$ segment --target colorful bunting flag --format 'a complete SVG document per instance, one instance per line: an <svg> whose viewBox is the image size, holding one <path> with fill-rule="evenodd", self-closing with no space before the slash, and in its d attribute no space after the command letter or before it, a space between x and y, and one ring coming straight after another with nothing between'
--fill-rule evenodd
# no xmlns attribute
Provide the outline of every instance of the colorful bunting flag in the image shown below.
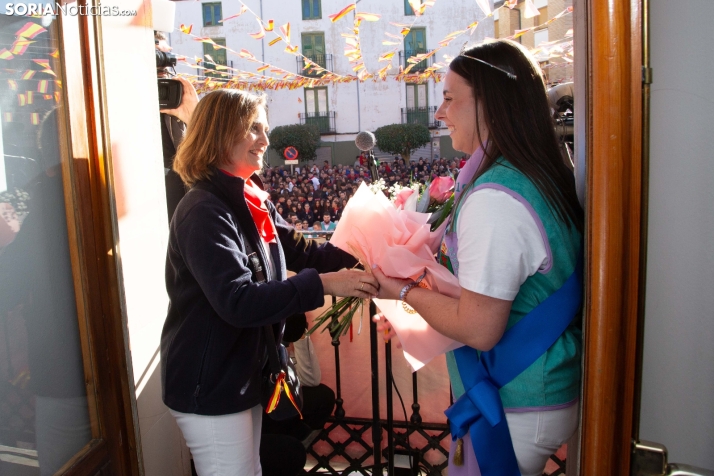
<svg viewBox="0 0 714 476"><path fill-rule="evenodd" d="M476 0L477 5L478 5L486 16L490 16L492 12L488 0Z"/></svg>
<svg viewBox="0 0 714 476"><path fill-rule="evenodd" d="M381 15L377 14L370 13L364 12L357 12L355 17L357 22L358 21L366 21L373 22L378 21L381 17Z"/></svg>
<svg viewBox="0 0 714 476"><path fill-rule="evenodd" d="M356 3L352 3L345 7L337 13L335 14L329 15L328 18L334 23L345 17L345 16L356 8Z"/></svg>
<svg viewBox="0 0 714 476"><path fill-rule="evenodd" d="M183 33L188 34L190 35L192 30L192 24L190 25L180 24L179 30ZM224 20L220 20L221 23Z"/></svg>
<svg viewBox="0 0 714 476"><path fill-rule="evenodd" d="M14 34L17 36L22 36L26 38L32 39L36 36L43 32L48 31L38 24L32 22L28 22L19 30Z"/></svg>
<svg viewBox="0 0 714 476"><path fill-rule="evenodd" d="M7 81L8 81L9 88L14 91L18 90L17 89L17 83L16 81L12 79L8 79Z"/></svg>
<svg viewBox="0 0 714 476"><path fill-rule="evenodd" d="M49 62L49 60L47 59L33 59L33 61L45 69L50 69Z"/></svg>
<svg viewBox="0 0 714 476"><path fill-rule="evenodd" d="M260 27L260 31L253 33L249 33L249 35L255 39L262 39L265 35L265 30L262 23L258 19L258 23Z"/></svg>
<svg viewBox="0 0 714 476"><path fill-rule="evenodd" d="M34 43L34 41L25 39L24 37L18 37L13 44L10 50L13 55L21 55L25 53L30 44Z"/></svg>
<svg viewBox="0 0 714 476"><path fill-rule="evenodd" d="M4 114L4 118L5 122L12 122L12 113L10 112L5 112Z"/></svg>
<svg viewBox="0 0 714 476"><path fill-rule="evenodd" d="M30 79L34 76L35 72L36 71L30 70L26 70L21 77L21 79L25 80Z"/></svg>
<svg viewBox="0 0 714 476"><path fill-rule="evenodd" d="M26 94L26 104L30 105L33 104L33 91L27 91Z"/></svg>
<svg viewBox="0 0 714 476"><path fill-rule="evenodd" d="M1 51L0 49L0 59L9 60L13 59L14 57L14 55L9 51L5 48L4 47Z"/></svg>
<svg viewBox="0 0 714 476"><path fill-rule="evenodd" d="M223 19L219 20L219 23L222 23L228 20L236 18L240 16L248 10L247 6L244 3L238 13L230 16Z"/></svg>
<svg viewBox="0 0 714 476"><path fill-rule="evenodd" d="M40 80L38 83L37 92L40 93L44 94L48 92L48 80Z"/></svg>
<svg viewBox="0 0 714 476"><path fill-rule="evenodd" d="M540 15L540 13L533 2L533 0L525 0L525 4L524 15L525 18L532 18Z"/></svg>
<svg viewBox="0 0 714 476"><path fill-rule="evenodd" d="M46 94L44 95L43 96L44 100L51 100L53 97L54 96L50 94Z"/></svg>
<svg viewBox="0 0 714 476"><path fill-rule="evenodd" d="M49 55L54 58L59 58L59 49L57 48Z"/></svg>
<svg viewBox="0 0 714 476"><path fill-rule="evenodd" d="M269 42L268 46L272 46L277 43L283 40L283 38L281 37L277 37Z"/></svg>
<svg viewBox="0 0 714 476"><path fill-rule="evenodd" d="M26 102L26 98L24 94L18 94L18 102L19 106L25 106Z"/></svg>
<svg viewBox="0 0 714 476"><path fill-rule="evenodd" d="M31 122L31 124L35 125L39 125L40 122L39 113L35 112L30 114Z"/></svg>
<svg viewBox="0 0 714 476"><path fill-rule="evenodd" d="M272 19L270 19L267 26L265 26L265 31L270 32L272 32L274 29L274 20Z"/></svg>

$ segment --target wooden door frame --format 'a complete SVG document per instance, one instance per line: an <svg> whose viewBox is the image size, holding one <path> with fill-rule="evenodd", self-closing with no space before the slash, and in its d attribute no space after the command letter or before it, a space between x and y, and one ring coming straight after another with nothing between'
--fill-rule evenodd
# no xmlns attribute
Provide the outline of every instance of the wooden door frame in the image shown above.
<svg viewBox="0 0 714 476"><path fill-rule="evenodd" d="M61 139L63 154L63 175L70 242L72 266L77 299L79 325L93 439L57 473L65 475L137 475L142 473L142 467L133 381L120 278L120 267L109 136L107 124L100 17L87 15L63 16L57 18L60 44L64 62L62 76L64 109L61 120L66 136Z"/></svg>
<svg viewBox="0 0 714 476"><path fill-rule="evenodd" d="M640 304L644 291L641 278L644 272L645 243L644 234L646 175L646 156L643 152L643 101L642 97L643 59L643 0L586 0L588 68L587 83L587 172L586 292L585 305L581 452L580 453L580 475L629 475L631 442L636 428L638 392L636 383L638 379Z"/></svg>

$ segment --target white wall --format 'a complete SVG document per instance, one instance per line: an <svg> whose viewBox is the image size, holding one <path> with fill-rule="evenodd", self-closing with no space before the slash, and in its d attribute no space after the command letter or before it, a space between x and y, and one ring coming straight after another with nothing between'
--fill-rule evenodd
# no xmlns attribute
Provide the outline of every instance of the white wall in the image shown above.
<svg viewBox="0 0 714 476"><path fill-rule="evenodd" d="M714 3L706 0L688 0L684 1L650 0L653 80L652 95L649 216L644 367L640 438L667 445L671 461L714 469L714 190L714 168L712 164L714 109L714 96L711 83L714 76L714 58L708 33L710 20L714 15Z"/></svg>
<svg viewBox="0 0 714 476"><path fill-rule="evenodd" d="M404 83L395 81L392 76L398 71L399 59L397 53L392 61L393 69L385 82L368 81L359 85L359 115L356 83L328 86L329 111L336 111L336 125L337 137L323 136L325 142L351 140L350 136L362 130L373 130L384 125L401 122L401 108L406 107L406 89ZM292 43L301 47L301 33L313 31L325 32L326 52L333 55L332 72L345 75L353 74L351 65L343 53L345 45L341 33L350 31L354 17L352 13L335 24L327 16L336 13L347 4L341 0L322 0L322 19L302 21L301 0L285 1L263 0L263 20L274 19L276 28L290 21ZM284 52L285 44L281 42L271 47L267 43L276 36L268 32L263 40L255 40L247 34L258 30L258 23L249 12L220 26L203 28L202 9L200 2L177 2L176 24L193 24L193 35L226 38L227 47L237 51L244 47L260 59L262 55L261 43L265 50L265 61L293 73L297 73L296 56ZM435 49L441 39L453 31L462 29L475 20L482 21L473 36L462 36L438 53L436 59L443 61L443 54L456 55L465 40L476 43L494 35L493 18L484 19L483 13L473 0L439 1L415 22L414 27L426 27L428 49ZM388 63L377 62L379 55L394 48L402 50L404 46L383 46L384 31L399 34L399 29L388 22L411 23L415 16L404 16L403 0L360 0L357 10L383 15L378 22L362 22L360 29L361 48L368 72L375 73ZM296 90L269 91L269 121L272 127L300 122L298 114L305 112L303 88ZM204 45L179 32L170 34L170 42L177 54L202 57ZM435 84L432 80L429 85L429 106L437 106L441 103L442 84ZM254 72L259 65L229 54L228 61L233 60L233 67ZM234 0L222 1L223 16L227 17L240 11L240 3ZM246 4L260 16L260 0L246 0ZM178 71L196 74L194 69L180 67ZM445 129L440 135L449 133Z"/></svg>
<svg viewBox="0 0 714 476"><path fill-rule="evenodd" d="M161 332L168 304L164 275L168 230L156 77L150 0L126 0L121 7L139 10L137 17L102 17L108 121L110 133L120 256L122 288L130 345L144 470L147 476L167 476L190 475L190 464L177 425L162 401L158 352Z"/></svg>

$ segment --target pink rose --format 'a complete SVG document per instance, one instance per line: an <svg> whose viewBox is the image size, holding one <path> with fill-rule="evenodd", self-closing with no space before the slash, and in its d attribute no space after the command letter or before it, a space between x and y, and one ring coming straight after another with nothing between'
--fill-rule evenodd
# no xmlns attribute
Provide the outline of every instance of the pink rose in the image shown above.
<svg viewBox="0 0 714 476"><path fill-rule="evenodd" d="M438 203L443 203L451 197L454 186L454 180L450 177L435 177L429 186L429 196Z"/></svg>
<svg viewBox="0 0 714 476"><path fill-rule="evenodd" d="M394 206L398 209L403 207L407 200L415 191L409 188L403 188L397 195L394 202Z"/></svg>

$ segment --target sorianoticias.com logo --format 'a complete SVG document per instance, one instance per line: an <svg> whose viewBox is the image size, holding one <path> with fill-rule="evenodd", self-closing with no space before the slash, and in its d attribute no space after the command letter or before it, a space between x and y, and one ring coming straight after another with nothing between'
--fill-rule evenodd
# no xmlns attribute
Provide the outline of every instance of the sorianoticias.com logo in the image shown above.
<svg viewBox="0 0 714 476"><path fill-rule="evenodd" d="M5 14L9 16L42 16L51 15L58 16L59 14L73 16L136 16L136 10L132 10L122 9L117 6L108 6L99 4L95 5L78 5L75 3L70 4L50 3L26 3L7 3L5 6Z"/></svg>

